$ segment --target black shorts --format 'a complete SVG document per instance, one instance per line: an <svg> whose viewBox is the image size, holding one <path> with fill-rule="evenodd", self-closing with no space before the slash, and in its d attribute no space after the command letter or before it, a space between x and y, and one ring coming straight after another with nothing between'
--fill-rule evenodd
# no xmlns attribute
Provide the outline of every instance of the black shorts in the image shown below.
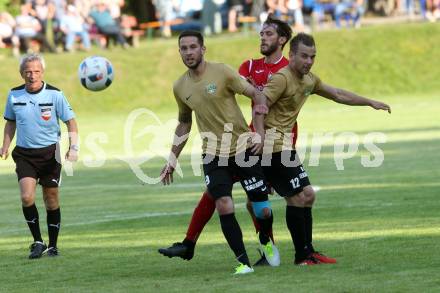
<svg viewBox="0 0 440 293"><path fill-rule="evenodd" d="M282 152L273 153L270 166L265 166L266 164L262 162L262 167L266 178L269 183L281 197L289 197L300 193L304 187L310 185L310 182L307 174L296 155L296 150L285 151L283 158L282 156ZM282 163L282 159L288 161L289 159L289 163Z"/></svg>
<svg viewBox="0 0 440 293"><path fill-rule="evenodd" d="M35 178L39 184L45 187L59 187L61 176L61 164L56 161L56 143L47 147L35 149L24 148L16 146L12 153L12 156L16 165L16 170L18 181L25 177Z"/></svg>
<svg viewBox="0 0 440 293"><path fill-rule="evenodd" d="M203 157L203 168L205 176L205 181L208 191L213 198L217 199L224 196L232 196L233 183L239 180L249 199L254 202L266 201L268 198L269 188L267 187L264 175L258 159L255 162L254 166L239 166L236 161L236 157L225 158L221 158L217 156L210 156L205 154ZM244 155L244 161L249 163L249 156L253 156L249 150L247 150Z"/></svg>

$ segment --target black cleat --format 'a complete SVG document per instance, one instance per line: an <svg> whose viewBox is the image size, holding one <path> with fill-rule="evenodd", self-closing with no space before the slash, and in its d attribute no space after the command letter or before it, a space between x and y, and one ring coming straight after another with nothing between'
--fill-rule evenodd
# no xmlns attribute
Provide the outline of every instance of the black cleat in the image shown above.
<svg viewBox="0 0 440 293"><path fill-rule="evenodd" d="M47 251L47 256L50 257L57 257L59 255L58 250L56 247L49 247Z"/></svg>
<svg viewBox="0 0 440 293"><path fill-rule="evenodd" d="M186 260L190 260L193 258L194 252L194 248L192 248L180 242L176 242L178 243L175 243L171 246L167 248L161 248L157 251L165 256L167 256L170 258L175 257L179 257Z"/></svg>
<svg viewBox="0 0 440 293"><path fill-rule="evenodd" d="M47 245L42 242L36 241L30 245L30 252L29 259L35 259L40 258L47 249Z"/></svg>
<svg viewBox="0 0 440 293"><path fill-rule="evenodd" d="M257 249L257 250L260 255L260 259L256 262L255 263L253 266L270 266L270 265L267 260L265 256L261 253L260 249Z"/></svg>

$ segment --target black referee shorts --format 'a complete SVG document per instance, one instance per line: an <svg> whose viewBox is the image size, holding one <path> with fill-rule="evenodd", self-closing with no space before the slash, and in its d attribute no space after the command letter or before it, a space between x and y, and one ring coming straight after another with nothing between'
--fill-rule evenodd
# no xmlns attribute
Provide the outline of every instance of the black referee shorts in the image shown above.
<svg viewBox="0 0 440 293"><path fill-rule="evenodd" d="M281 152L273 153L270 166L262 166L266 179L279 195L283 197L288 197L293 196L301 192L305 186L311 185L307 173L300 162L295 150L289 150Z"/></svg>
<svg viewBox="0 0 440 293"><path fill-rule="evenodd" d="M237 163L235 157L223 158L216 156L204 155L203 156L203 167L207 188L210 194L215 199L225 196L232 196L233 183L239 180L249 199L254 202L266 201L268 198L269 189L267 186L263 172L259 160L256 160L256 164L249 166L240 166L241 164ZM248 162L250 156L254 155L248 150L243 154L244 161Z"/></svg>
<svg viewBox="0 0 440 293"><path fill-rule="evenodd" d="M35 178L39 184L45 187L59 187L61 176L61 164L56 161L56 143L47 147L35 149L32 149L16 146L12 152L12 156L16 165L16 171L18 180L27 177Z"/></svg>

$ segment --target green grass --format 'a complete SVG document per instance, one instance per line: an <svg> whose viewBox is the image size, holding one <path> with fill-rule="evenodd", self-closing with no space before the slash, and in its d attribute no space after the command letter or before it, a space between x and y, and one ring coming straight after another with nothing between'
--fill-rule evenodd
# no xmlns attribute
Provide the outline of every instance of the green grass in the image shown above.
<svg viewBox="0 0 440 293"><path fill-rule="evenodd" d="M386 158L379 168L363 168L360 156L369 154L362 144L354 157L344 161L344 171L336 171L332 141L323 144L319 167L309 166L308 154L304 162L313 184L321 187L314 211L314 241L317 248L337 258L339 264L302 268L293 266L293 248L284 220L284 204L282 199L273 197L275 235L283 261L279 268L258 268L254 274L238 277L230 276L235 263L221 232L218 217L214 216L200 237L195 258L189 262L161 257L156 250L183 238L190 215L204 188L202 178L192 175L189 156L191 141L182 157L183 179L176 175L175 184L168 187L142 184L121 157L138 156L148 148L158 155L166 154L173 129L172 122L158 129L161 138L156 142L149 136L138 138L133 137L148 124L154 124L151 117L146 116L137 121L131 137L136 144L133 155L124 153L124 125L129 111L141 106L153 109L163 123L175 117L175 107L171 96L170 83L182 70L175 48L175 40L144 43L141 49L129 51L129 55L117 50L105 53L113 62L119 73L116 83L103 93L90 93L81 89L76 80L75 66L85 55L48 56L47 80L64 89L75 106L81 131L83 159L95 153L84 143L92 132L101 132L108 136L107 143L99 143L108 159L100 168L86 168L82 160L74 166L74 176L64 176L61 197L63 221L59 244L62 255L56 259L27 260L27 247L31 240L22 216L14 168L11 160L0 162L0 291L77 292L134 292L319 292L437 292L439 287L438 272L440 257L437 252L440 238L439 165L440 128L438 118L440 85L433 80L438 74L438 39L425 37L440 30L436 25L409 25L323 33L317 34L319 54L316 71L327 81L391 103L393 115L364 108L351 108L313 97L307 102L300 117L301 147L309 154L312 135L317 132L333 132L335 136L345 131L356 132L361 142L367 133L374 131L386 134L387 142L379 145ZM256 55L256 40L243 38L207 40L210 59L225 60L236 67L245 56ZM244 207L244 194L238 186L234 192L237 216L242 228L248 252L254 262L257 258L257 243L251 222ZM0 86L3 92L21 81L14 71L16 61L6 58L0 71L5 80ZM157 157L141 165L144 172L151 176L157 175L165 160ZM46 241L45 215L39 191L37 200ZM249 113L247 103L243 100L243 112ZM55 64L60 60L65 61L65 67ZM70 72L65 78L61 72ZM159 51L163 59L156 57ZM160 74L151 74L158 69Z"/></svg>

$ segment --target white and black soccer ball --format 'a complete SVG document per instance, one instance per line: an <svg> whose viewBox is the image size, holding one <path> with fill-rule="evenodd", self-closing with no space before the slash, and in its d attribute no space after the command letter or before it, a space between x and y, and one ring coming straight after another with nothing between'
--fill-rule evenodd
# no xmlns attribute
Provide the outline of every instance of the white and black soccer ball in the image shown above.
<svg viewBox="0 0 440 293"><path fill-rule="evenodd" d="M80 64L78 69L78 73L79 79L82 85L87 89L93 91L100 91L105 89L110 86L114 78L114 74L113 67L109 60L103 57L99 56L92 56L83 60Z"/></svg>

